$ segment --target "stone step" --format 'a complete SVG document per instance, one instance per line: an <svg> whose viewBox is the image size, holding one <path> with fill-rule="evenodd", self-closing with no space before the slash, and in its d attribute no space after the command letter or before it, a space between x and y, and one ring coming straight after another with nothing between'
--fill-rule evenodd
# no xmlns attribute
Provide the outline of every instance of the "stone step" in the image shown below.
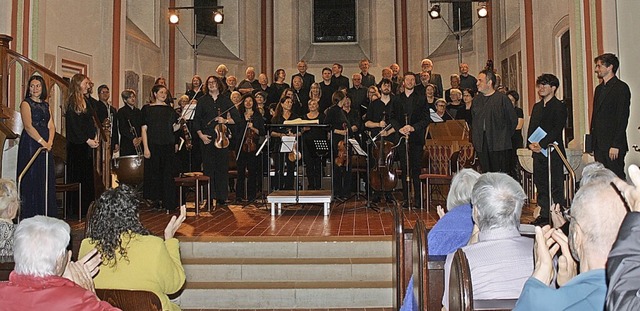
<svg viewBox="0 0 640 311"><path fill-rule="evenodd" d="M343 282L327 281L325 282L187 282L186 287L180 298L180 304L183 309L196 309L200 308L217 309L252 309L317 308L386 308L391 306L392 298L392 281L375 281Z"/></svg>
<svg viewBox="0 0 640 311"><path fill-rule="evenodd" d="M391 257L384 258L187 258L182 261L188 281L194 282L221 281L323 281L327 280L342 281L391 281L393 274L392 265L393 261Z"/></svg>
<svg viewBox="0 0 640 311"><path fill-rule="evenodd" d="M203 240L196 238L180 238L181 258L304 258L380 258L392 256L391 236L381 236L379 237L331 237L331 242L325 238L317 238L285 237L281 238L273 237L266 239L258 237L225 239L225 238Z"/></svg>

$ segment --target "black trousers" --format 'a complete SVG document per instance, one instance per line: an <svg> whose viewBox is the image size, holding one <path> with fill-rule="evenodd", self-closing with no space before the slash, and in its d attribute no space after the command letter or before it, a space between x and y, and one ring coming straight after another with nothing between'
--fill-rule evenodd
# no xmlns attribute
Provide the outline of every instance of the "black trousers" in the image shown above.
<svg viewBox="0 0 640 311"><path fill-rule="evenodd" d="M144 186L143 195L145 199L156 201L162 200L162 207L169 210L173 210L177 208L176 197L176 192L174 179L176 170L175 167L175 148L173 144L167 145L162 145L150 144L149 149L152 156L148 159L145 158L144 166Z"/></svg>
<svg viewBox="0 0 640 311"><path fill-rule="evenodd" d="M94 186L93 150L86 143L78 144L68 143L67 148L67 152L68 156L67 161L67 183L78 182L82 185L82 202L80 202L83 215L86 215L89 205L95 199ZM77 207L79 203L76 195L67 195L67 211L69 215L77 215L78 212Z"/></svg>
<svg viewBox="0 0 640 311"><path fill-rule="evenodd" d="M229 148L220 149L215 147L213 142L202 145L202 150L203 170L204 174L210 178L210 184L209 184L212 195L217 201L225 201L228 199L229 185L228 171L229 165Z"/></svg>
<svg viewBox="0 0 640 311"><path fill-rule="evenodd" d="M544 218L548 218L550 209L549 200L548 163L548 159L542 155L533 154L533 168L534 172L533 177L537 192L537 203L541 208L540 215ZM556 152L552 152L551 157L551 196L554 202L566 207L566 201L564 197L564 174L563 165L560 158Z"/></svg>
<svg viewBox="0 0 640 311"><path fill-rule="evenodd" d="M274 159L276 170L275 174L272 180L272 188L276 190L294 190L294 174L296 166L296 162L288 160L288 153L284 152L279 152L279 146L274 153Z"/></svg>
<svg viewBox="0 0 640 311"><path fill-rule="evenodd" d="M510 155L509 150L493 151L488 151L488 144L486 134L483 137L483 146L482 150L476 150L477 155L483 172L497 172L510 173L511 169L509 166L511 161L509 159Z"/></svg>
<svg viewBox="0 0 640 311"><path fill-rule="evenodd" d="M408 160L409 162L409 182L407 182L407 177L406 173L407 169L407 160L406 145L403 141L398 148L397 156L400 160L402 173L400 177L403 186L402 188L403 198L407 203L409 196L409 191L413 185L413 200L412 207L420 206L419 205L421 198L420 194L422 189L419 177L420 174L423 151L422 145L416 144L409 144Z"/></svg>
<svg viewBox="0 0 640 311"><path fill-rule="evenodd" d="M340 166L336 165L334 160L333 169L333 174L332 179L334 196L341 197L347 197L350 195L351 183L351 175L350 167L347 165Z"/></svg>
<svg viewBox="0 0 640 311"><path fill-rule="evenodd" d="M192 150L187 150L186 144L181 148L176 155L178 163L178 169L177 167L179 173L192 172L197 172L202 171L202 154L201 147L202 143L200 139L193 139L192 142Z"/></svg>
<svg viewBox="0 0 640 311"><path fill-rule="evenodd" d="M254 200L256 196L257 181L259 172L258 169L258 164L259 158L255 154L255 152L247 152L241 151L237 163L237 168L238 174L236 190L236 199L244 198L250 201ZM246 178L243 172L246 172L247 176ZM247 186L245 190L245 179ZM245 196L245 192L246 190L246 198Z"/></svg>
<svg viewBox="0 0 640 311"><path fill-rule="evenodd" d="M627 151L620 150L618 156L617 160L611 160L609 156L609 149L603 150L597 149L599 150L594 150L594 157L596 161L601 163L608 169L614 172L617 176L623 180L626 180L626 175L624 171L625 165L624 161Z"/></svg>

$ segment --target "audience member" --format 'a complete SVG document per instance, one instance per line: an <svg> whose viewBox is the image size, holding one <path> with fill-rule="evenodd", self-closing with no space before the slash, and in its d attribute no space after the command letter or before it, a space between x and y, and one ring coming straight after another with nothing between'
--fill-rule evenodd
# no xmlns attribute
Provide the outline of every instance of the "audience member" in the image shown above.
<svg viewBox="0 0 640 311"><path fill-rule="evenodd" d="M13 223L13 219L16 218L20 203L16 185L14 181L6 179L0 179L0 257L5 256L13 256L13 236L16 225Z"/></svg>
<svg viewBox="0 0 640 311"><path fill-rule="evenodd" d="M77 262L70 262L71 251L65 251L70 239L70 228L68 224L61 220L44 216L35 216L24 220L16 227L15 236L14 254L15 268L11 273L8 282L0 282L0 300L2 304L0 308L5 311L44 310L86 311L97 310L119 310L108 303L100 300L95 296L92 277L97 274L100 263L100 256L96 256L96 250L87 250L85 256Z"/></svg>
<svg viewBox="0 0 640 311"><path fill-rule="evenodd" d="M526 196L520 185L511 177L502 173L486 173L479 178L473 188L471 198L473 209L473 219L479 230L477 243L462 247L468 259L470 269L474 299L515 299L519 296L525 282L533 270L533 239L520 236L519 227L521 212ZM449 277L453 254L449 254L445 262L445 280L443 304L448 310L449 290Z"/></svg>
<svg viewBox="0 0 640 311"><path fill-rule="evenodd" d="M89 221L89 228L87 236L82 242L80 249L80 256L87 254L92 248L96 248L103 260L101 270L95 279L96 288L106 288L153 291L160 298L164 310L181 310L178 306L169 301L167 295L177 292L185 282L185 273L180 260L179 241L173 236L186 217L186 210L185 206L180 207L180 216L173 216L164 230L164 239L153 235L141 224L138 215L138 207L140 202L135 192L125 184L116 188L108 190L102 194L98 200L95 212Z"/></svg>
<svg viewBox="0 0 640 311"><path fill-rule="evenodd" d="M465 246L469 242L473 228L471 198L473 188L478 179L481 175L477 172L471 169L463 169L454 175L447 198L447 202L446 207L448 212L442 216L428 233L428 255L446 255L454 252L459 248ZM443 213L442 208L438 205L438 212Z"/></svg>
<svg viewBox="0 0 640 311"><path fill-rule="evenodd" d="M608 256L626 212L624 198L611 183L599 182L585 185L577 192L568 216L570 222L568 238L560 229L553 229L548 226L536 227L535 270L525 284L519 299L514 310L603 310L607 289L605 270ZM554 262L554 257L561 252L557 260L557 268ZM579 261L579 274L576 275L578 265L574 260Z"/></svg>
<svg viewBox="0 0 640 311"><path fill-rule="evenodd" d="M640 287L640 276L639 272L640 264L640 241L637 234L640 227L640 171L636 165L631 165L628 169L629 176L635 186L626 184L623 180L617 179L614 183L619 189L622 195L622 199L627 199L631 212L627 213L619 230L617 238L608 256L606 267L608 282L608 287L606 299L606 310L636 310L640 304L640 297L638 294Z"/></svg>

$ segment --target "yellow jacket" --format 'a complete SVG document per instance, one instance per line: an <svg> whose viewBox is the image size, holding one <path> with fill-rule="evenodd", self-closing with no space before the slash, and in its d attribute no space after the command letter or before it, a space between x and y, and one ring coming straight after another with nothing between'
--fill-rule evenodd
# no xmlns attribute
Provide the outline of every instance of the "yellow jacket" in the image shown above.
<svg viewBox="0 0 640 311"><path fill-rule="evenodd" d="M167 295L177 292L185 282L185 273L181 263L179 249L179 242L175 237L166 241L156 236L134 234L129 242L127 235L122 235L123 245L127 245L127 259L123 259L117 250L116 253L117 265L110 267L104 263L100 266L100 271L94 280L96 288L115 289L145 290L154 292L160 299L164 310L181 310L178 306L170 301ZM87 238L82 241L79 253L79 259L96 246Z"/></svg>

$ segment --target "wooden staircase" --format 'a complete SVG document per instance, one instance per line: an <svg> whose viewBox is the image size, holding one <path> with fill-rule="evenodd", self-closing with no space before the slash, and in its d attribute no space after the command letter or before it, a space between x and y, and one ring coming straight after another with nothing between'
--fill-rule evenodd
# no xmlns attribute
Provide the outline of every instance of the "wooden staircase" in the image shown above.
<svg viewBox="0 0 640 311"><path fill-rule="evenodd" d="M306 238L302 237L268 238L207 238L207 242L197 238L183 238L180 245L183 264L187 277L185 288L179 299L182 309L316 309L339 308L390 308L393 303L393 287L392 246L391 237L320 237Z"/></svg>

